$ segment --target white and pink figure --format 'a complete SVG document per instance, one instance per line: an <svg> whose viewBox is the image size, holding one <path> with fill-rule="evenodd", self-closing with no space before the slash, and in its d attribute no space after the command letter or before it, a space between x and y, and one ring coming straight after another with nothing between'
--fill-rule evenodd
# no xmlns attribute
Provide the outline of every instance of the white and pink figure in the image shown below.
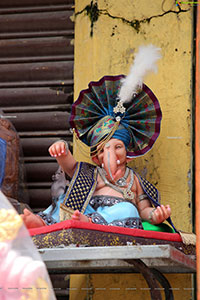
<svg viewBox="0 0 200 300"><path fill-rule="evenodd" d="M13 229L14 234L10 234L12 225L13 223L16 227L17 214L0 190L0 300L33 300L31 299L40 300L55 300L55 298L51 284L45 265L35 247L22 221L18 231L14 227ZM14 216L12 221L11 216Z"/></svg>

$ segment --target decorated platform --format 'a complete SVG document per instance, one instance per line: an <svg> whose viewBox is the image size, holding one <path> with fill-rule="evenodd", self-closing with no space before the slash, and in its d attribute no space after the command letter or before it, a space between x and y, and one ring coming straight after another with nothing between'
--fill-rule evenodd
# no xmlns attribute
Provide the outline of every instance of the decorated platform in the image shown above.
<svg viewBox="0 0 200 300"><path fill-rule="evenodd" d="M195 245L185 245L182 241L181 236L177 233L173 233L159 232L113 226L99 225L91 223L68 220L49 226L28 230L41 256L47 267L48 271L52 274L69 273L67 274L110 273L141 273L144 277L148 285L152 300L154 299L161 300L162 298L158 283L162 286L166 300L173 299L173 291L168 281L163 273L196 273L195 249Z"/></svg>
<svg viewBox="0 0 200 300"><path fill-rule="evenodd" d="M70 246L70 245L78 247L83 246L112 246L135 245L170 245L187 255L195 255L195 245L185 245L182 241L181 236L177 233L173 233L150 231L138 229L131 229L122 227L101 225L70 220L68 220L52 225L28 230L32 238L34 243L38 249L45 248L51 248L63 246Z"/></svg>

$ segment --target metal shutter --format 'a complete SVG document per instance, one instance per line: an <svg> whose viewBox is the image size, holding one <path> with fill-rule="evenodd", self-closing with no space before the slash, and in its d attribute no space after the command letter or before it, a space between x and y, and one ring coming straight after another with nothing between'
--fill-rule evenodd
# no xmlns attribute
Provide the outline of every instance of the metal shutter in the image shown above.
<svg viewBox="0 0 200 300"><path fill-rule="evenodd" d="M35 212L47 207L51 203L50 187L52 183L52 176L57 168L57 162L48 155L48 147L55 141L62 138L72 142L72 135L69 129L68 119L73 98L73 47L74 25L70 18L73 14L73 7L74 1L70 0L0 0L0 106L4 113L14 125L20 137L23 151L23 157L26 174L27 185L29 197L29 204Z"/></svg>

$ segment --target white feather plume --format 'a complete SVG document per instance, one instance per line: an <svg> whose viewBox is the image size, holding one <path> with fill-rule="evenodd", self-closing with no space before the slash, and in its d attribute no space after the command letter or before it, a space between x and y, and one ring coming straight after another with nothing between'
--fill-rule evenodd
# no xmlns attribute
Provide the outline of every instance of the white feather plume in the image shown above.
<svg viewBox="0 0 200 300"><path fill-rule="evenodd" d="M122 81L122 85L118 94L118 96L122 103L129 102L132 98L134 93L137 93L137 90L142 87L143 80L145 76L146 75L150 72L157 72L157 66L156 64L157 60L161 58L160 49L161 48L158 48L153 45L149 45L147 46L143 46L139 47L139 50L135 57L133 65L131 67L130 72Z"/></svg>

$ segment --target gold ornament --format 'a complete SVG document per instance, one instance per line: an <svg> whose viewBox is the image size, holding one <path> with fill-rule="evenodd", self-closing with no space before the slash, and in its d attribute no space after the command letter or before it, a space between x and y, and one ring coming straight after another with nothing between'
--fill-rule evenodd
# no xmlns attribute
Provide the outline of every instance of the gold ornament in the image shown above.
<svg viewBox="0 0 200 300"><path fill-rule="evenodd" d="M68 220L71 219L72 215L73 215L74 211L72 208L68 207L64 204L61 204L60 207L60 221Z"/></svg>
<svg viewBox="0 0 200 300"><path fill-rule="evenodd" d="M125 199L129 200L133 200L135 196L133 192L131 190L125 189L124 188L123 194Z"/></svg>

